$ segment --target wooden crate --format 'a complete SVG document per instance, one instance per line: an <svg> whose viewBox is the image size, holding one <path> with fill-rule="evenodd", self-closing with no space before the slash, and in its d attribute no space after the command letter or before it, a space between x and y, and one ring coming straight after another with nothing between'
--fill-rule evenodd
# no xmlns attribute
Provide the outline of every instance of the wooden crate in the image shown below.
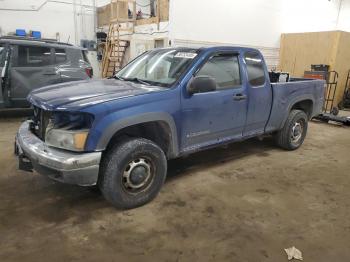
<svg viewBox="0 0 350 262"><path fill-rule="evenodd" d="M169 0L158 0L159 2L159 19L161 22L166 21L170 20L169 19Z"/></svg>
<svg viewBox="0 0 350 262"><path fill-rule="evenodd" d="M280 48L280 57L278 69L283 71L290 72L292 76L299 77L303 77L305 71L310 70L311 64L325 64L330 65L330 69L339 72L338 85L335 100L335 106L341 101L345 86L347 74L350 69L350 33L341 31L328 31L326 32L298 33L282 34Z"/></svg>
<svg viewBox="0 0 350 262"><path fill-rule="evenodd" d="M110 21L116 18L123 19L128 19L128 2L123 1L117 2L119 3L114 2L101 7L97 8L97 17L98 27L101 27L109 25ZM111 15L111 6L112 4L113 12L113 18Z"/></svg>
<svg viewBox="0 0 350 262"><path fill-rule="evenodd" d="M128 6L128 1L132 3L132 0L119 0L119 3L114 2L101 7L97 7L97 21L98 27L108 26L110 22L117 19L120 21L124 19L128 19L128 10L131 6ZM136 25L140 25L156 23L167 21L169 20L169 0L158 0L160 5L157 5L158 10L157 11L157 17L146 18L142 19L136 21ZM114 11L113 17L111 17L111 4ZM135 12L138 11L137 6ZM135 10L130 10L133 11Z"/></svg>

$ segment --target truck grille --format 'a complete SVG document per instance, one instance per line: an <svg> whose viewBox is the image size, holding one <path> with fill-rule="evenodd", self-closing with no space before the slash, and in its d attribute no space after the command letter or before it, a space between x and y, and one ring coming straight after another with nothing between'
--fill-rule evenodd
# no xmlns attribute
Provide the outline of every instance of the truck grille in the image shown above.
<svg viewBox="0 0 350 262"><path fill-rule="evenodd" d="M42 140L45 141L45 134L47 126L48 126L51 115L51 112L44 110L38 107L34 106L33 109L34 113L32 119L31 118L32 121L30 125L30 128L35 135Z"/></svg>

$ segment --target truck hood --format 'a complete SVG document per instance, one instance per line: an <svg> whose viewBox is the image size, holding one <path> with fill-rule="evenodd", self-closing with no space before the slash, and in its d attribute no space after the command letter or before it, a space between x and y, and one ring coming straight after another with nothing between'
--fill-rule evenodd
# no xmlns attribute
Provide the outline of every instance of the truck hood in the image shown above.
<svg viewBox="0 0 350 262"><path fill-rule="evenodd" d="M31 92L28 97L28 101L41 108L48 110L52 110L81 109L93 105L106 102L113 100L137 95L166 90L164 87L144 85L128 81L124 81L113 79L105 79L101 80L87 80L71 82L49 86L37 89Z"/></svg>

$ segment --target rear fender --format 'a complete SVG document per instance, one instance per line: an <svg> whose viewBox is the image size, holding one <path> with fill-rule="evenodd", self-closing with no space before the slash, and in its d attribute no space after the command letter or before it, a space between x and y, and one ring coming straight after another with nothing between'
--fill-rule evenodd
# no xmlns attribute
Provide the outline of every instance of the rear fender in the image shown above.
<svg viewBox="0 0 350 262"><path fill-rule="evenodd" d="M266 127L265 132L269 132L276 131L282 129L288 117L290 112L294 105L300 102L307 100L311 100L313 104L313 108L315 106L314 99L312 95L310 94L304 94L306 95L301 95L294 98L290 101L289 102L290 97L285 97L283 96L279 97L280 101L274 101L274 104L272 108L272 112L270 118ZM285 105L288 103L288 106ZM313 115L313 113L310 114Z"/></svg>

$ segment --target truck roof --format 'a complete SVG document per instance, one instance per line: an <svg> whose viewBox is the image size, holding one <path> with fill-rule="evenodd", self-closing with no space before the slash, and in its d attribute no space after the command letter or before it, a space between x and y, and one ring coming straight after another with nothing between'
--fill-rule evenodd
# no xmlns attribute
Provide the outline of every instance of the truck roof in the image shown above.
<svg viewBox="0 0 350 262"><path fill-rule="evenodd" d="M186 47L182 46L174 47L158 48L161 49L176 49L185 51L188 50L188 51L190 50L199 52L202 51L212 51L229 50L233 50L245 52L250 51L256 51L260 53L260 52L258 49L254 48L237 46L231 45L233 46L228 45L224 45L222 46L210 46L192 47Z"/></svg>
<svg viewBox="0 0 350 262"><path fill-rule="evenodd" d="M199 49L204 50L208 50L213 51L226 49L228 50L232 49L242 51L244 52L249 51L258 51L259 53L259 50L255 48L246 47L230 45L224 45L222 46L204 46L199 48Z"/></svg>
<svg viewBox="0 0 350 262"><path fill-rule="evenodd" d="M60 42L54 39L47 39L43 38L41 39L37 39L29 37L8 36L7 36L2 36L4 37L0 37L0 43L22 44L24 45L26 44L42 46L58 47L62 48L63 47L74 49L79 49L83 50L85 48L78 47L68 43Z"/></svg>

